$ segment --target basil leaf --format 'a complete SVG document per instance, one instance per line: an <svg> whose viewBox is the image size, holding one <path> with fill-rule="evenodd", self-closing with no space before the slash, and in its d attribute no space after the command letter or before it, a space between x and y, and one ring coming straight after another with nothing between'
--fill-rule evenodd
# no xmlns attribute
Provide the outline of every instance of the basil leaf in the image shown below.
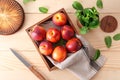
<svg viewBox="0 0 120 80"><path fill-rule="evenodd" d="M47 13L48 11L48 9L44 7L39 7L39 11L43 13Z"/></svg>
<svg viewBox="0 0 120 80"><path fill-rule="evenodd" d="M93 29L98 27L100 23L98 18L94 18L92 22L89 23L90 30L91 29Z"/></svg>
<svg viewBox="0 0 120 80"><path fill-rule="evenodd" d="M115 35L114 34L113 39L117 41L120 40L120 33L119 33Z"/></svg>
<svg viewBox="0 0 120 80"><path fill-rule="evenodd" d="M78 16L80 17L77 17L80 22L83 26L85 26L85 22L82 20L82 16Z"/></svg>
<svg viewBox="0 0 120 80"><path fill-rule="evenodd" d="M104 40L107 47L108 48L110 48L112 43L112 40L110 36L106 36Z"/></svg>
<svg viewBox="0 0 120 80"><path fill-rule="evenodd" d="M92 9L94 15L99 15L99 13L95 7L90 8Z"/></svg>
<svg viewBox="0 0 120 80"><path fill-rule="evenodd" d="M77 18L78 17L82 15L82 11L80 10L76 10L75 14Z"/></svg>
<svg viewBox="0 0 120 80"><path fill-rule="evenodd" d="M24 5L25 4L31 1L37 1L35 0L23 0Z"/></svg>
<svg viewBox="0 0 120 80"><path fill-rule="evenodd" d="M84 17L86 14L86 17L88 13L89 15L90 10L89 12L89 8L87 8L83 9L83 11Z"/></svg>
<svg viewBox="0 0 120 80"><path fill-rule="evenodd" d="M102 0L97 0L96 4L97 6L97 7L102 9L103 8L103 4Z"/></svg>
<svg viewBox="0 0 120 80"><path fill-rule="evenodd" d="M86 34L88 31L88 27L84 26L81 28L80 29L80 33L82 34Z"/></svg>
<svg viewBox="0 0 120 80"><path fill-rule="evenodd" d="M99 58L101 53L100 54L100 50L96 50L95 55L94 53L93 60L95 61Z"/></svg>
<svg viewBox="0 0 120 80"><path fill-rule="evenodd" d="M89 23L89 17L82 16L81 18L85 23Z"/></svg>
<svg viewBox="0 0 120 80"><path fill-rule="evenodd" d="M91 8L85 8L83 11L83 15L89 17L93 15L94 14Z"/></svg>
<svg viewBox="0 0 120 80"><path fill-rule="evenodd" d="M77 1L74 1L72 5L73 8L77 10L83 10L83 8L82 4Z"/></svg>

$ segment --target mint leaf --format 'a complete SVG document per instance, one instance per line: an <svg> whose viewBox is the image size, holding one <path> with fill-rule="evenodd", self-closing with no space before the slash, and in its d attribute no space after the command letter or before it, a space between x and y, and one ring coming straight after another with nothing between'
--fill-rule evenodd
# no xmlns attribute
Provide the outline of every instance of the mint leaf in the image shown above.
<svg viewBox="0 0 120 80"><path fill-rule="evenodd" d="M104 40L107 47L108 48L110 48L112 43L112 40L110 36L106 36Z"/></svg>
<svg viewBox="0 0 120 80"><path fill-rule="evenodd" d="M39 7L39 11L43 13L47 13L48 11L48 9L44 7Z"/></svg>
<svg viewBox="0 0 120 80"><path fill-rule="evenodd" d="M35 0L23 0L24 5L25 4L31 1L37 1Z"/></svg>
<svg viewBox="0 0 120 80"><path fill-rule="evenodd" d="M97 0L96 4L98 8L102 9L103 8L103 4L102 0Z"/></svg>
<svg viewBox="0 0 120 80"><path fill-rule="evenodd" d="M99 48L98 51L97 49L94 55L93 58L94 62L95 61L99 58L100 54L101 54Z"/></svg>
<svg viewBox="0 0 120 80"><path fill-rule="evenodd" d="M77 1L74 1L72 5L73 8L77 10L83 10L83 8L82 4Z"/></svg>
<svg viewBox="0 0 120 80"><path fill-rule="evenodd" d="M119 33L115 35L114 34L113 39L117 41L120 40L120 33Z"/></svg>

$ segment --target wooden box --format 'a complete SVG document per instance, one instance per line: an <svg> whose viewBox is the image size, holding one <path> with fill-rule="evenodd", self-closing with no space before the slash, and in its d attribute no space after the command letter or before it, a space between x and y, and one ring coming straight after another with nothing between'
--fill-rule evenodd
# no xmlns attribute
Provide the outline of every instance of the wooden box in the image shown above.
<svg viewBox="0 0 120 80"><path fill-rule="evenodd" d="M52 24L52 19L53 15L59 12L60 12L64 13L67 17L67 24L71 26L75 31L76 34L77 32L71 20L67 14L64 8L63 8L59 10L49 16L42 20L33 25L26 29L27 34L28 34L35 46L40 55L47 67L49 71L50 71L56 68L47 58L47 57L41 54L39 50L39 46L40 42L38 42L32 39L30 33L31 29L36 25L38 25L43 26L46 30L51 27L59 27L57 26L53 23Z"/></svg>

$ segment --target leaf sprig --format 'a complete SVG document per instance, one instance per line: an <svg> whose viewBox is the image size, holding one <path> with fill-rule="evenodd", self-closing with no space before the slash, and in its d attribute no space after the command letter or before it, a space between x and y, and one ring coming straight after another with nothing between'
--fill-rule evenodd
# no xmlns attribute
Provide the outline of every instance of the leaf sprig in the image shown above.
<svg viewBox="0 0 120 80"><path fill-rule="evenodd" d="M112 43L112 40L110 36L106 36L104 40L107 47L108 48L110 48Z"/></svg>
<svg viewBox="0 0 120 80"><path fill-rule="evenodd" d="M103 4L102 0L97 0L96 4L98 8L102 9L103 8Z"/></svg>
<svg viewBox="0 0 120 80"><path fill-rule="evenodd" d="M82 4L77 1L74 1L74 3L72 5L73 8L77 10L83 10L83 8Z"/></svg>
<svg viewBox="0 0 120 80"><path fill-rule="evenodd" d="M93 61L95 61L99 58L101 53L99 49L97 49L93 57Z"/></svg>
<svg viewBox="0 0 120 80"><path fill-rule="evenodd" d="M39 7L39 11L43 13L47 13L48 11L49 10L45 7Z"/></svg>
<svg viewBox="0 0 120 80"><path fill-rule="evenodd" d="M35 0L23 0L24 5L25 4L32 1L37 1Z"/></svg>
<svg viewBox="0 0 120 80"><path fill-rule="evenodd" d="M115 35L114 34L113 39L116 41L120 40L120 33L119 33Z"/></svg>

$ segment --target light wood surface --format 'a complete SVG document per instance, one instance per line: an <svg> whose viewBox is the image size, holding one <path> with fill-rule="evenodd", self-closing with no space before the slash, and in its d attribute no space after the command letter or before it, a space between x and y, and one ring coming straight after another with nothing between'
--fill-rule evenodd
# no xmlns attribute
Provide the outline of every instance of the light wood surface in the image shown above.
<svg viewBox="0 0 120 80"><path fill-rule="evenodd" d="M77 30L79 31L78 27L76 25L76 18L74 14L75 10L72 8L71 4L72 4L74 0L36 0L35 2L31 2L27 4L23 4L22 0L15 0L17 1L21 4L24 9L25 13L25 20L24 24L20 30L14 34L6 36L0 35L0 80L39 80L36 76L19 61L12 53L9 49L9 48L13 48L14 49L28 60L32 65L36 66L36 68L46 79L47 80L79 80L78 78L71 73L66 70L56 70L49 72L47 68L43 62L35 47L29 37L25 31L25 29L29 27L39 21L56 11L62 8L65 8L69 16L72 20ZM102 68L91 80L120 80L120 41L113 41L112 46L110 49L106 48L104 41L104 37L108 35L112 36L117 33L120 33L120 0L103 0L104 8L102 9L98 9L100 13L100 19L107 15L111 15L115 17L117 19L118 23L118 27L116 31L112 33L105 33L99 28L96 29L89 32L88 34L84 35L83 35L93 46L94 47L100 49L103 56L104 55L107 59L107 60L105 64ZM79 0L83 5L85 7L90 7L95 6L96 0ZM49 10L50 11L46 14L44 14L40 13L38 9L40 6L44 6L48 8Z"/></svg>

